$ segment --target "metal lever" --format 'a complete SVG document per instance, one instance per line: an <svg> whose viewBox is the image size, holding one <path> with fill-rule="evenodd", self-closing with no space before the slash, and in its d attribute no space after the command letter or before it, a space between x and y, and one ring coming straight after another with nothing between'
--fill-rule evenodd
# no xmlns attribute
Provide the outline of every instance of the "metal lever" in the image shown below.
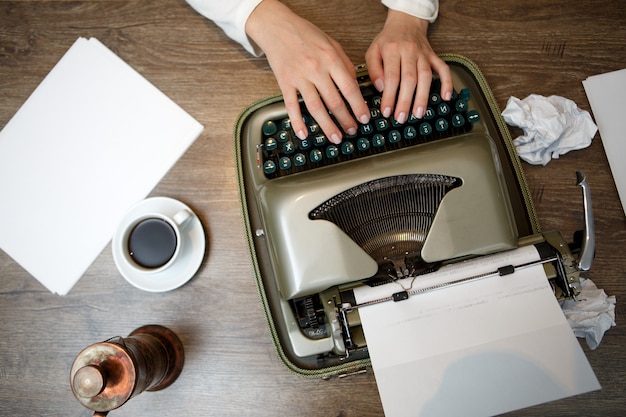
<svg viewBox="0 0 626 417"><path fill-rule="evenodd" d="M578 269L581 271L588 271L591 267L592 262L595 255L595 231L593 213L592 209L590 188L587 182L586 176L582 171L577 171L577 184L582 188L583 194L583 202L585 225L583 232L581 247L578 262Z"/></svg>

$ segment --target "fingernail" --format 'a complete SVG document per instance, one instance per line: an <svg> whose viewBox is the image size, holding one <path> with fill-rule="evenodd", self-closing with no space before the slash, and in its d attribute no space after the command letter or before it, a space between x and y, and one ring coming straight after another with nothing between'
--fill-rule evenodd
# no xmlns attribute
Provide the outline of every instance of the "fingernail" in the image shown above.
<svg viewBox="0 0 626 417"><path fill-rule="evenodd" d="M446 92L445 97L444 95L444 100L447 101L451 100L452 94L451 92Z"/></svg>
<svg viewBox="0 0 626 417"><path fill-rule="evenodd" d="M382 115L383 113L383 117L388 118L391 116L392 109L389 107L387 107L383 110Z"/></svg>
<svg viewBox="0 0 626 417"><path fill-rule="evenodd" d="M349 128L348 127L347 134L351 136L353 135L356 135L357 131L357 129L353 127Z"/></svg>
<svg viewBox="0 0 626 417"><path fill-rule="evenodd" d="M369 122L370 116L367 114L361 115L359 119L362 124L365 124Z"/></svg>
<svg viewBox="0 0 626 417"><path fill-rule="evenodd" d="M382 92L384 88L384 83L382 79L377 79L374 84L376 88L379 92Z"/></svg>
<svg viewBox="0 0 626 417"><path fill-rule="evenodd" d="M335 134L332 134L330 139L332 143L339 144L341 142L341 138L338 134L334 133Z"/></svg>
<svg viewBox="0 0 626 417"><path fill-rule="evenodd" d="M418 107L416 113L415 112L415 117L419 119L422 119L424 116L425 111L423 107Z"/></svg>
<svg viewBox="0 0 626 417"><path fill-rule="evenodd" d="M405 112L401 112L398 117L397 120L398 123L403 124L407 121L407 116Z"/></svg>
<svg viewBox="0 0 626 417"><path fill-rule="evenodd" d="M303 140L307 139L308 135L307 131L304 130L300 130L296 133L299 139Z"/></svg>

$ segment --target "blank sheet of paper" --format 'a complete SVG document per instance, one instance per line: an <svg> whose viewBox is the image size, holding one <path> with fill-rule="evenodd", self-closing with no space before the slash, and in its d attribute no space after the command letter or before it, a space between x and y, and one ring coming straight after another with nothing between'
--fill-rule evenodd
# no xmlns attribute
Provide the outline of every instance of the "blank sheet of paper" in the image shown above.
<svg viewBox="0 0 626 417"><path fill-rule="evenodd" d="M623 207L626 214L626 166L623 162L623 157L626 152L626 136L623 125L624 109L623 99L626 95L626 69L593 76L586 79L583 84L595 118L606 154Z"/></svg>
<svg viewBox="0 0 626 417"><path fill-rule="evenodd" d="M66 294L78 280L110 240L117 224L129 207L146 196L201 133L203 126L96 39L79 38L46 77L0 133L0 247L53 293Z"/></svg>
<svg viewBox="0 0 626 417"><path fill-rule="evenodd" d="M498 414L598 389L599 384L578 342L568 324L551 290L542 266L538 265L521 269L508 276L486 278L411 296L408 300L397 302L384 302L360 308L359 311L386 417L417 416L482 416Z"/></svg>

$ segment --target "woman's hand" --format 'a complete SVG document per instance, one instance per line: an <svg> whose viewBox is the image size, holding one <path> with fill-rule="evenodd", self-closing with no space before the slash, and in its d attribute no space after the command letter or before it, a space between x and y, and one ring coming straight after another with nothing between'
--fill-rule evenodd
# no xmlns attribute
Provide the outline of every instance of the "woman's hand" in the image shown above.
<svg viewBox="0 0 626 417"><path fill-rule="evenodd" d="M362 123L367 123L371 115L357 84L355 68L339 44L316 26L297 15L277 0L263 0L247 20L246 33L264 52L279 84L293 128L299 138L304 140L308 135L308 130L303 120L298 99L298 92L303 98L306 108L332 143L340 143L343 135L342 130L350 135L356 133L358 127L355 117ZM329 114L329 110L342 129L337 126Z"/></svg>
<svg viewBox="0 0 626 417"><path fill-rule="evenodd" d="M427 37L428 21L394 10L389 10L386 22L382 30L372 43L366 54L366 61L370 77L376 88L383 93L380 110L385 117L393 115L396 121L403 123L407 121L411 111L416 118L423 118L427 106L433 69L438 75L441 81L441 97L445 100L450 100L453 90L449 67L432 49Z"/></svg>

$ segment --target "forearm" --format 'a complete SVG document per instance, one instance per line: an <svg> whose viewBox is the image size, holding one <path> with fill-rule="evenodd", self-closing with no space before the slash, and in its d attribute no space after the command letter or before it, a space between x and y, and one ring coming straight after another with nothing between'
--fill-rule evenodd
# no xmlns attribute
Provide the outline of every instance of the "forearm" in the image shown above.
<svg viewBox="0 0 626 417"><path fill-rule="evenodd" d="M386 7L392 10L396 10L427 21L431 23L435 21L438 16L439 4L439 0L381 0Z"/></svg>
<svg viewBox="0 0 626 417"><path fill-rule="evenodd" d="M248 37L245 30L245 26L249 17L262 0L186 0L189 5L202 15L211 20L223 30L228 36L242 45L247 50L251 53L257 56L261 54L261 50Z"/></svg>
<svg viewBox="0 0 626 417"><path fill-rule="evenodd" d="M278 0L262 0L249 16L245 24L245 30L248 37L264 51L269 48L274 44L277 44L276 40L280 40L281 44L292 38L297 34L299 29L298 25L309 24L309 22L302 19L292 11L285 5Z"/></svg>

